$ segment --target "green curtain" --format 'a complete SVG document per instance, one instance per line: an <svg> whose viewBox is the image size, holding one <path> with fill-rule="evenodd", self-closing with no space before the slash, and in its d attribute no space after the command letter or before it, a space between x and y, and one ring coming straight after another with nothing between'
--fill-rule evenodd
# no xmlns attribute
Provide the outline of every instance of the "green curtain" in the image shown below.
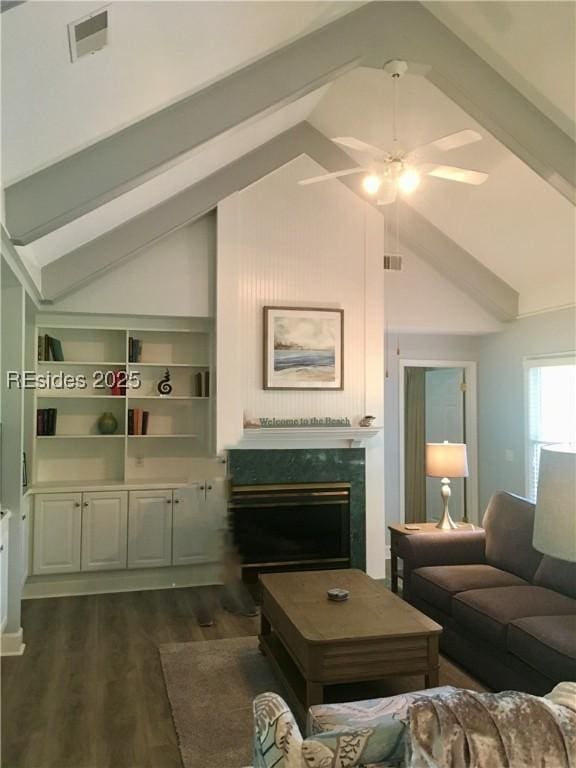
<svg viewBox="0 0 576 768"><path fill-rule="evenodd" d="M412 367L405 369L404 434L405 454L405 522L411 523L426 522L426 486L425 463L426 426L425 421L425 368Z"/></svg>

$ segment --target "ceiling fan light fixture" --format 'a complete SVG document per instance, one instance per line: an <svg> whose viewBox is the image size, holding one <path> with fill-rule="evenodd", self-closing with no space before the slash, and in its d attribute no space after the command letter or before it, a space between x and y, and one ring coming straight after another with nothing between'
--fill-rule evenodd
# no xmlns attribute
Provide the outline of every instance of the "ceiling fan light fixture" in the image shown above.
<svg viewBox="0 0 576 768"><path fill-rule="evenodd" d="M370 195L376 195L382 185L382 181L381 177L375 174L368 174L362 181L362 185L365 192Z"/></svg>
<svg viewBox="0 0 576 768"><path fill-rule="evenodd" d="M401 192L405 194L410 194L420 185L421 177L417 170L410 168L405 168L398 178L398 186Z"/></svg>

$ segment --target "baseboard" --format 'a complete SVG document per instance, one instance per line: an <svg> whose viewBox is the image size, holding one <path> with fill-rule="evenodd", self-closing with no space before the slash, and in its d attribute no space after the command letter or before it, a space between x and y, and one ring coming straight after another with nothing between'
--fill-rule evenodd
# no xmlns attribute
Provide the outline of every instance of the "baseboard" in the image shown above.
<svg viewBox="0 0 576 768"><path fill-rule="evenodd" d="M1 651L0 656L18 656L23 655L25 649L25 645L23 641L23 631L21 627L17 632L11 633L3 633L0 639Z"/></svg>
<svg viewBox="0 0 576 768"><path fill-rule="evenodd" d="M215 585L222 583L221 565L213 563L209 564L163 568L68 574L38 577L30 577L24 587L22 599L31 599L125 592L186 587Z"/></svg>

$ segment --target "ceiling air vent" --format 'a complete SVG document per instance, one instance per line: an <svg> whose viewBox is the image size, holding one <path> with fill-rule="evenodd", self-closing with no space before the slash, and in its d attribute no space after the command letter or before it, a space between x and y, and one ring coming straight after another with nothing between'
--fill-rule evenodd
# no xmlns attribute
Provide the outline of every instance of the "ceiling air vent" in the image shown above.
<svg viewBox="0 0 576 768"><path fill-rule="evenodd" d="M89 54L93 54L100 50L108 44L109 12L109 8L103 8L68 25L68 33L69 39L71 60L72 62L81 57Z"/></svg>
<svg viewBox="0 0 576 768"><path fill-rule="evenodd" d="M401 254L395 253L385 253L383 259L383 269L386 270L400 271L402 268L402 262L403 258Z"/></svg>

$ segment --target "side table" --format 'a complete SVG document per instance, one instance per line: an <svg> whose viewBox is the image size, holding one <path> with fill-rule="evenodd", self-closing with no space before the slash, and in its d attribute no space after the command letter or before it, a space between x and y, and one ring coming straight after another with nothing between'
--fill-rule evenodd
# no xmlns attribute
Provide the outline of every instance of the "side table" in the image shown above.
<svg viewBox="0 0 576 768"><path fill-rule="evenodd" d="M480 530L480 527L470 523L459 523L457 529L449 530L442 530L437 528L434 522L428 523L413 523L419 527L416 529L407 528L405 524L392 524L388 526L390 532L391 552L391 591L396 594L398 593L398 580L403 578L398 566L400 540L404 536L435 532L441 535L451 535L454 531L469 530Z"/></svg>

